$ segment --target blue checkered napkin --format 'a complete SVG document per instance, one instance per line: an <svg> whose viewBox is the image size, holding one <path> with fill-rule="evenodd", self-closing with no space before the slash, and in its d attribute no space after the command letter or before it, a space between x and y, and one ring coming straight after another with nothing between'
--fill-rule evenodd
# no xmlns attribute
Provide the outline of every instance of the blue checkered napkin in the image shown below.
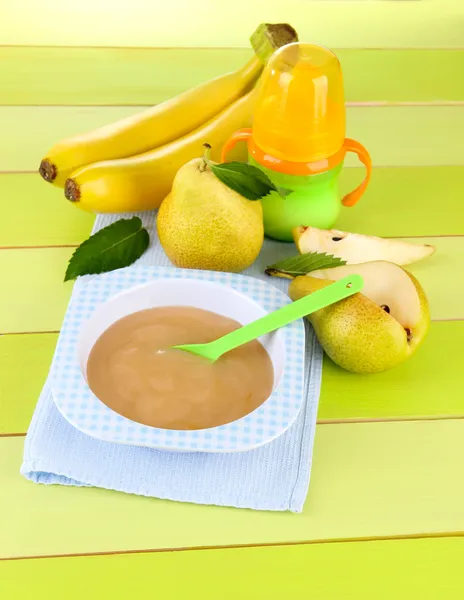
<svg viewBox="0 0 464 600"><path fill-rule="evenodd" d="M83 376L78 358L78 348L79 334L96 309L113 296L134 286L162 279L185 279L219 283L247 295L269 312L278 309L290 301L285 294L270 284L252 277L236 274L157 267L132 266L97 277L87 284L78 286L73 294L61 332L51 371L50 382L53 396L59 410L67 420L81 431L93 437L110 442L125 443L167 450L200 451L242 451L257 447L275 438L287 429L295 419L304 401L304 325L301 319L282 329L281 333L285 346L285 361L281 381L271 396L261 407L239 420L213 429L193 431L179 431L160 429L145 426L118 415L98 400L90 390Z"/></svg>
<svg viewBox="0 0 464 600"><path fill-rule="evenodd" d="M308 488L322 365L322 352L309 328L306 337L306 358L304 391L306 400L295 421L285 433L273 441L253 450L233 453L172 452L106 442L94 439L70 425L58 410L53 400L49 381L45 384L27 435L21 473L27 478L37 483L100 487L124 492L180 501L265 510L287 510L301 512ZM268 264L293 253L295 247L267 241L260 258L247 273L264 279L263 268ZM152 244L148 252L140 259L139 265L170 266L157 241L152 215L142 215L146 226L150 229ZM97 218L97 227L101 228L117 218L105 217ZM74 296L90 278L82 278L75 286ZM285 290L285 281L272 280L273 284Z"/></svg>

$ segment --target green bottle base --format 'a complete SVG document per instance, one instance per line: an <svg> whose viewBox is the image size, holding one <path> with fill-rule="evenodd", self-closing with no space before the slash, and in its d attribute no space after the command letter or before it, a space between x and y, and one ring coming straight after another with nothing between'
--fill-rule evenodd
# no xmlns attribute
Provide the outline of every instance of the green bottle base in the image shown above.
<svg viewBox="0 0 464 600"><path fill-rule="evenodd" d="M261 200L263 209L264 226L265 236L281 241L293 242L292 230L299 226L311 226L328 230L334 226L341 210L341 201L338 183L338 179L343 163L341 163L329 171L315 175L305 176L286 175L263 167L249 156L249 163L257 167L268 175L274 185L292 190L290 194L284 197L273 191Z"/></svg>

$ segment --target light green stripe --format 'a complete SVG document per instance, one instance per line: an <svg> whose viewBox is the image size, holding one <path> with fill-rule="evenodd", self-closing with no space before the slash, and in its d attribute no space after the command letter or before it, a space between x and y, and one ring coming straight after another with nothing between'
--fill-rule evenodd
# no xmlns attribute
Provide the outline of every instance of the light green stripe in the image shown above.
<svg viewBox="0 0 464 600"><path fill-rule="evenodd" d="M83 1L77 6L70 2L58 3L54 0L17 0L2 6L2 26L0 30L0 44L26 44L104 46L187 46L214 47L247 46L250 34L260 22L288 22L296 28L302 40L323 44L329 47L432 47L462 47L462 13L461 0L433 0L396 2L347 0L338 2L289 0L266 0L265 4L248 0L237 0L229 4L212 0L204 0L201 12L192 0L175 0L164 3L161 11L159 3L136 0L129 2Z"/></svg>
<svg viewBox="0 0 464 600"><path fill-rule="evenodd" d="M347 137L357 138L370 152L374 166L423 166L460 165L464 164L464 147L462 143L464 136L464 106L455 107L387 107L353 108L347 110ZM353 155L349 155L345 164L351 166L359 164Z"/></svg>
<svg viewBox="0 0 464 600"><path fill-rule="evenodd" d="M386 373L373 376L354 376L340 369L327 359L324 364L323 381L318 418L322 420L360 419L425 418L440 416L464 415L461 392L464 387L464 374L461 367L464 342L464 322L434 322L431 326L426 342L412 358L402 365ZM25 432L28 427L33 411L49 369L57 338L56 334L29 335L0 337L0 434ZM443 383L446 379L446 394L443 394Z"/></svg>
<svg viewBox="0 0 464 600"><path fill-rule="evenodd" d="M204 81L239 68L251 55L251 50L243 49L198 48L146 49L0 47L0 84L2 105L38 105L49 104L88 105L135 104L146 105L159 103ZM346 101L464 101L464 50L360 50L340 49L335 51L342 64Z"/></svg>
<svg viewBox="0 0 464 600"><path fill-rule="evenodd" d="M464 221L460 217L464 195L464 166L458 167L443 167L375 168L369 190L355 208L344 208L336 225L339 229L383 236L455 235L464 233ZM89 235L94 218L91 214L81 211L66 201L61 190L47 184L36 174L0 174L0 204L2 212L0 223L0 246L12 246L78 244ZM346 192L356 187L363 178L363 169L344 169L342 176L342 191Z"/></svg>
<svg viewBox="0 0 464 600"><path fill-rule="evenodd" d="M401 598L418 598L422 600L457 599L464 596L464 580L461 575L464 540L460 538L427 539L320 544L279 547L214 550L174 553L160 553L69 558L64 559L7 561L0 563L1 585L9 598L35 598L39 600L62 600L64 591L68 600L81 600L90 594L96 597L124 600L144 593L148 589L168 591L170 598L178 599L231 600L239 598L254 598L258 600L292 597L297 598L315 597L319 600L340 600L346 598L361 600L392 600L401 589ZM386 570L395 576L386 576Z"/></svg>
<svg viewBox="0 0 464 600"><path fill-rule="evenodd" d="M44 182L40 176L35 174L0 174L0 204L2 215L0 222L0 246L25 246L78 244L89 236L94 219L94 215L77 209L69 202L65 198L62 190Z"/></svg>
<svg viewBox="0 0 464 600"><path fill-rule="evenodd" d="M393 237L464 234L463 202L464 196L464 166L453 167L374 168L370 184L365 194L355 207L342 209L340 217L336 224L339 229L373 235ZM341 178L341 188L343 193L353 190L362 180L364 174L362 169L344 169Z"/></svg>
<svg viewBox="0 0 464 600"><path fill-rule="evenodd" d="M0 333L44 331L60 329L71 291L71 283L62 284L67 262L73 252L73 248L53 248L51 249L32 249L0 250L0 271L2 275L2 284L9 294L0 294ZM416 274L429 297L432 316L434 320L464 318L464 279L456 275L461 272L464 257L464 236L455 238L420 238L411 241L434 244L438 251L431 257L410 267L411 271Z"/></svg>
<svg viewBox="0 0 464 600"><path fill-rule="evenodd" d="M464 406L462 400L462 391L464 387L464 375L462 367L462 358L464 343L464 321L432 323L429 333L422 346L413 357L395 369L378 375L357 376L342 370L326 357L324 363L322 388L318 418L322 420L353 419L426 418L439 416L464 415Z"/></svg>
<svg viewBox="0 0 464 600"><path fill-rule="evenodd" d="M350 107L347 112L347 136L357 139L367 147L376 166L431 166L464 164L464 106L428 107L403 107ZM137 107L0 107L0 167L1 171L26 170L36 171L41 159L55 143L67 136L92 129L100 125L110 123L141 109ZM351 154L345 163L349 166L360 165Z"/></svg>
<svg viewBox="0 0 464 600"><path fill-rule="evenodd" d="M67 307L72 288L71 282L63 283L64 276L68 261L74 249L70 248L54 248L52 249L34 249L0 250L0 273L2 273L2 289L8 292L0 294L0 333L42 331L59 330Z"/></svg>
<svg viewBox="0 0 464 600"><path fill-rule="evenodd" d="M37 485L27 481L19 475L23 446L23 438L0 438L0 557L24 556L140 549L161 549L224 545L291 542L327 539L388 536L458 531L463 527L462 508L464 500L464 486L460 476L464 446L464 420L393 423L322 425L317 428L309 496L302 514L263 512L212 507L157 500L97 489Z"/></svg>
<svg viewBox="0 0 464 600"><path fill-rule="evenodd" d="M464 279L461 275L464 258L464 237L448 238L416 238L415 242L434 245L437 249L434 255L423 261L405 267L416 276L424 288L429 300L432 319L464 319Z"/></svg>
<svg viewBox="0 0 464 600"><path fill-rule="evenodd" d="M0 336L0 434L11 433L24 433L27 429L40 392L48 373L57 339L57 334L40 334L36 335Z"/></svg>
<svg viewBox="0 0 464 600"><path fill-rule="evenodd" d="M139 111L141 108L127 107L107 107L103 108L89 107L52 107L0 107L0 130L3 134L0 138L0 171L20 170L37 171L41 160L47 151L62 138L95 128L102 125L107 124Z"/></svg>

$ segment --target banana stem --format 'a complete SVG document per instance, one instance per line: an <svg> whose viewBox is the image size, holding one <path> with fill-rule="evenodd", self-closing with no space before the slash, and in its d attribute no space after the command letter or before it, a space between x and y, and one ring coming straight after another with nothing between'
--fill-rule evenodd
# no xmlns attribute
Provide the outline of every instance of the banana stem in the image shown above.
<svg viewBox="0 0 464 600"><path fill-rule="evenodd" d="M78 184L72 178L68 178L65 183L65 187L64 189L65 193L65 197L71 202L78 202L80 198L80 189Z"/></svg>
<svg viewBox="0 0 464 600"><path fill-rule="evenodd" d="M276 50L285 45L298 41L298 36L296 30L288 24L284 23L274 24L264 23L259 25L250 38L251 44L257 57L265 64Z"/></svg>
<svg viewBox="0 0 464 600"><path fill-rule="evenodd" d="M45 181L49 182L53 182L57 175L57 170L55 165L48 159L42 159L39 169L39 172Z"/></svg>

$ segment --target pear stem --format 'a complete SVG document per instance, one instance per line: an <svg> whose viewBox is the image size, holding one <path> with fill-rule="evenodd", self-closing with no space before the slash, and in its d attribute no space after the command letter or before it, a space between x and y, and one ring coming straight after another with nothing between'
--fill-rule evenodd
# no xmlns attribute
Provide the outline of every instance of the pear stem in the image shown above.
<svg viewBox="0 0 464 600"><path fill-rule="evenodd" d="M203 143L204 152L203 157L203 161L200 166L199 168L200 172L204 172L209 164L210 160L211 150L211 145L207 143L205 143L204 145Z"/></svg>
<svg viewBox="0 0 464 600"><path fill-rule="evenodd" d="M267 268L264 273L270 276L289 279L291 280L295 279L295 276L288 273L284 271L280 271L276 269L271 268Z"/></svg>

